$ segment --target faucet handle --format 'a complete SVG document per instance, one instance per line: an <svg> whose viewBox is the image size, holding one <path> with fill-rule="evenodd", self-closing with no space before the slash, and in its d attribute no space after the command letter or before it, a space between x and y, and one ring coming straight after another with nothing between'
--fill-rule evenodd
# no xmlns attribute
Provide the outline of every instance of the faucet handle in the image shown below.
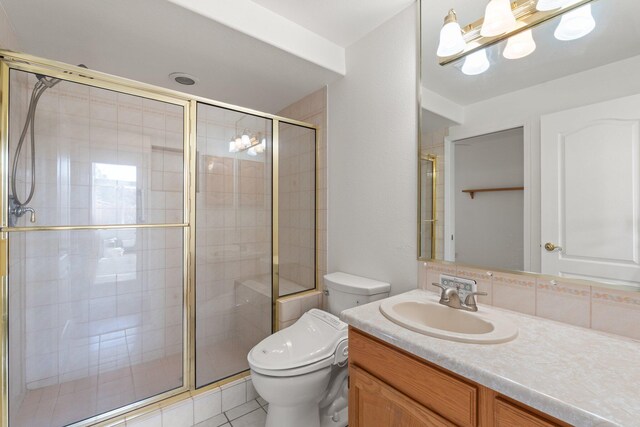
<svg viewBox="0 0 640 427"><path fill-rule="evenodd" d="M35 223L36 221L36 215L35 210L32 210L30 214L30 221L31 223Z"/></svg>
<svg viewBox="0 0 640 427"><path fill-rule="evenodd" d="M430 285L440 288L442 291L443 292L447 290L448 288L445 286L439 283L434 282Z"/></svg>
<svg viewBox="0 0 640 427"><path fill-rule="evenodd" d="M465 305L471 306L475 306L476 302L474 296L486 296L489 294L485 292L471 292L466 295L465 300Z"/></svg>

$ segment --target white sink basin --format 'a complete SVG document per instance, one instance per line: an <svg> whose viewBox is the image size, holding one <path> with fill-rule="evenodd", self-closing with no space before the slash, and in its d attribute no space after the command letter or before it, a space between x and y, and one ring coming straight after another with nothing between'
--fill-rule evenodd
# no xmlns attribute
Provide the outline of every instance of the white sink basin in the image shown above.
<svg viewBox="0 0 640 427"><path fill-rule="evenodd" d="M470 312L451 308L440 304L436 301L427 300L419 301L400 301L392 299L382 302L380 309L383 315L393 322L410 330L434 337L461 342L483 344L493 344L511 341L518 335L518 327L498 312L481 307L478 312Z"/></svg>

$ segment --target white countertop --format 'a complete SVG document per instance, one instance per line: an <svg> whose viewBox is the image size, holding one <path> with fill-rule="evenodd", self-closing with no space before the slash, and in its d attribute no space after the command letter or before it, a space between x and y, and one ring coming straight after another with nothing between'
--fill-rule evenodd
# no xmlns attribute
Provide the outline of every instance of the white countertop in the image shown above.
<svg viewBox="0 0 640 427"><path fill-rule="evenodd" d="M404 328L385 318L379 310L380 301L342 311L341 318L350 325L399 348L568 423L578 426L640 426L640 342L544 319L487 306L479 305L479 310L498 311L518 325L519 333L515 340L501 344L472 344L455 342L423 335ZM391 298L395 300L438 300L437 294L417 289Z"/></svg>

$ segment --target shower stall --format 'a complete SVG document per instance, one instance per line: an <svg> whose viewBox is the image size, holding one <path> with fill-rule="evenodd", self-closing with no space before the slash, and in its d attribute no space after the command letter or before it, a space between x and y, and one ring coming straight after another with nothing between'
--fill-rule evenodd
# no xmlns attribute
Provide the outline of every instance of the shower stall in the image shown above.
<svg viewBox="0 0 640 427"><path fill-rule="evenodd" d="M277 327L277 298L316 289L316 129L313 125L123 79L87 69L0 50L0 168L0 259L2 322L2 417L0 425L50 427L94 424L174 398L207 389L247 375L246 353Z"/></svg>

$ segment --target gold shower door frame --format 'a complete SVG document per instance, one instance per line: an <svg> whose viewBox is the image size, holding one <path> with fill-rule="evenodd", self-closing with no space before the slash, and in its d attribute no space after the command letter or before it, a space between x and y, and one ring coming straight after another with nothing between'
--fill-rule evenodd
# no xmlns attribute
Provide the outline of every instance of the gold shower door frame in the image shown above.
<svg viewBox="0 0 640 427"><path fill-rule="evenodd" d="M0 315L0 427L9 427L8 406L8 284L8 237L13 232L24 232L142 228L183 228L183 386L73 424L74 427L82 427L91 425L106 426L121 425L124 419L131 419L159 409L249 375L246 371L197 389L195 379L195 288L196 176L196 128L198 103L224 108L272 120L272 333L278 329L277 303L279 296L279 250L278 246L279 226L278 220L279 140L279 125L283 123L315 130L315 159L316 203L317 207L318 157L318 130L315 125L184 93L114 76L108 74L34 56L0 49ZM183 159L184 185L183 218L186 222L170 224L132 224L8 227L9 124L9 73L11 69L40 74L81 84L183 106L183 132L184 150ZM314 271L314 288L295 295L299 295L317 290L317 275ZM314 241L314 259L317 264L317 239Z"/></svg>

